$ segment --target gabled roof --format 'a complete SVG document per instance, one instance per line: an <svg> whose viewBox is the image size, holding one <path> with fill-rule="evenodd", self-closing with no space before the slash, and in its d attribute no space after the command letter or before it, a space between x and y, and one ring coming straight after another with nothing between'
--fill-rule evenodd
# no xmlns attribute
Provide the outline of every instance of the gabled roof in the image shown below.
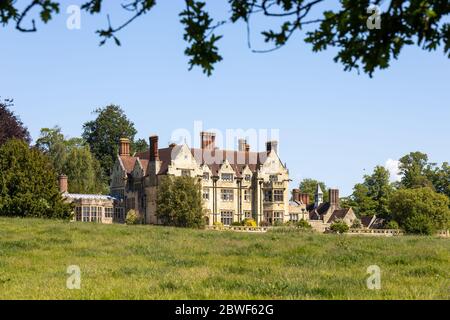
<svg viewBox="0 0 450 320"><path fill-rule="evenodd" d="M343 219L346 217L350 210L350 208L346 208L348 209L339 209L334 211L329 220L327 223L332 223L339 219Z"/></svg>
<svg viewBox="0 0 450 320"><path fill-rule="evenodd" d="M258 170L259 166L266 160L268 156L268 152L250 152L242 151L222 150L218 149L214 150L208 150L204 153L203 149L193 148L192 147L191 152L198 163L202 165L205 164L209 167L213 175L217 175L220 170L221 165L227 161L228 161L238 177L241 177L242 173L247 165L253 174ZM212 163L208 163L209 157L210 157L216 162ZM208 157L208 159L205 159L205 153Z"/></svg>
<svg viewBox="0 0 450 320"><path fill-rule="evenodd" d="M224 150L217 149L213 150L206 150L206 154L202 149L196 148L190 148L192 154L199 166L206 164L209 168L214 176L217 176L222 165L227 161L228 161L236 174L237 177L242 177L242 173L247 166L253 174L254 174L265 161L270 153L266 152L255 152ZM183 145L174 145L166 148L159 149L159 159L161 163L159 175L167 174L170 165L173 159L172 156L178 152L183 148ZM150 154L147 150L146 152L137 153L133 156L119 156L127 173L130 174L133 170L137 159L139 159L144 169L145 175L146 173ZM205 160L205 155L206 155L215 161L212 163L208 163L209 158Z"/></svg>
<svg viewBox="0 0 450 320"><path fill-rule="evenodd" d="M132 169L134 169L137 158L138 157L126 156L119 156L120 159L124 169L128 175L129 174L134 170Z"/></svg>
<svg viewBox="0 0 450 320"><path fill-rule="evenodd" d="M376 216L365 216L361 217L361 223L364 227L368 228L372 227L371 226L374 222L376 220Z"/></svg>
<svg viewBox="0 0 450 320"><path fill-rule="evenodd" d="M321 204L316 208L314 208L315 204L313 203L307 206L307 210L312 212L314 211L316 212L320 215L326 214L330 208L330 206L331 206L329 202L326 202Z"/></svg>

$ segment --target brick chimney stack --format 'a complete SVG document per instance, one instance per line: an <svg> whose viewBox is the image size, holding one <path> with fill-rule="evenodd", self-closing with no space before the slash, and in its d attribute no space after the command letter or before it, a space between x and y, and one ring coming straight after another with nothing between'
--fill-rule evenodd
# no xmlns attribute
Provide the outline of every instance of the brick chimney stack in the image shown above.
<svg viewBox="0 0 450 320"><path fill-rule="evenodd" d="M301 198L300 200L300 190L298 189L293 189L292 192L293 197L293 201L295 201L300 202Z"/></svg>
<svg viewBox="0 0 450 320"><path fill-rule="evenodd" d="M214 150L215 148L216 133L207 132L201 132L201 146L202 150Z"/></svg>
<svg viewBox="0 0 450 320"><path fill-rule="evenodd" d="M62 175L59 176L59 189L61 193L67 193L68 191L68 178L67 176L62 174Z"/></svg>
<svg viewBox="0 0 450 320"><path fill-rule="evenodd" d="M250 152L250 145L248 144L245 145L245 150L246 152Z"/></svg>
<svg viewBox="0 0 450 320"><path fill-rule="evenodd" d="M330 203L332 205L339 205L340 200L339 195L339 190L337 189L329 189L329 193Z"/></svg>
<svg viewBox="0 0 450 320"><path fill-rule="evenodd" d="M126 138L121 138L119 144L119 155L122 156L130 156L130 140Z"/></svg>
<svg viewBox="0 0 450 320"><path fill-rule="evenodd" d="M153 162L155 161L159 161L159 150L158 143L159 137L156 135L154 135L149 138L150 142L150 155L149 160Z"/></svg>
<svg viewBox="0 0 450 320"><path fill-rule="evenodd" d="M278 141L268 141L266 144L266 148L268 153L272 151L272 150L276 152L274 153L278 153Z"/></svg>
<svg viewBox="0 0 450 320"><path fill-rule="evenodd" d="M301 193L300 196L301 202L306 205L309 205L310 203L310 195L306 193Z"/></svg>
<svg viewBox="0 0 450 320"><path fill-rule="evenodd" d="M247 145L247 140L243 139L239 139L238 144L239 142L239 151L241 152L245 152L247 148L248 144Z"/></svg>

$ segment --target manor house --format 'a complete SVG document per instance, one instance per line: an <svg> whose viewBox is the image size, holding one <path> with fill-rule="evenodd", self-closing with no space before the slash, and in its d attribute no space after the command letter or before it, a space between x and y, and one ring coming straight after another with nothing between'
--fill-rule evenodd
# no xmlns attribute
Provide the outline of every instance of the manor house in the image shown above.
<svg viewBox="0 0 450 320"><path fill-rule="evenodd" d="M132 208L141 216L146 224L160 224L156 214L157 209L156 204L159 183L164 176L188 176L198 179L202 189L207 225L212 225L217 221L229 226L234 222L240 222L247 218L253 218L259 224L264 221L270 224L283 223L288 221L301 219L302 211L291 213L290 211L289 172L278 156L278 141L268 141L264 152L253 152L246 140L240 139L238 150L222 150L216 147L216 137L214 133L202 132L200 137L201 141L201 148L192 148L185 144L172 144L165 148L160 149L158 136L151 136L149 151L130 155L130 140L120 139L119 152L111 175L111 195L121 200L115 212L114 221L124 222L126 212Z"/></svg>

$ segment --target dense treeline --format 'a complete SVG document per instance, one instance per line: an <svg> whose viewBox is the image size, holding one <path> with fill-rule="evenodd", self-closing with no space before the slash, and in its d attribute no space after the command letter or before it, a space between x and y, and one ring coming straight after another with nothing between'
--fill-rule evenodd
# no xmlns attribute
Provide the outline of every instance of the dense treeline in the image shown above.
<svg viewBox="0 0 450 320"><path fill-rule="evenodd" d="M399 172L401 179L397 182L391 182L390 172L382 166L376 166L372 174L364 176L362 183L355 184L351 197L341 199L342 207L352 207L359 217L368 216L376 216L383 219L387 228L398 225L408 233L432 234L441 229L450 228L450 166L446 161L440 166L429 161L428 155L420 152L413 152L399 159ZM310 179L304 179L299 188L311 194L311 185L319 183L324 187L325 183Z"/></svg>
<svg viewBox="0 0 450 320"><path fill-rule="evenodd" d="M69 193L108 194L110 170L118 150L117 141L122 137L128 137L132 142L132 147L135 152L146 150L147 146L146 140L141 139L135 140L136 131L133 124L119 106L112 105L95 110L97 118L84 124L82 138L66 138L59 127L41 129L41 133L34 145L30 145L31 137L27 129L16 114L12 110L13 100L2 100L0 104L0 216L25 216L59 218L68 218L72 211L69 205L65 204L59 192L57 176L63 174L67 175L69 180Z"/></svg>

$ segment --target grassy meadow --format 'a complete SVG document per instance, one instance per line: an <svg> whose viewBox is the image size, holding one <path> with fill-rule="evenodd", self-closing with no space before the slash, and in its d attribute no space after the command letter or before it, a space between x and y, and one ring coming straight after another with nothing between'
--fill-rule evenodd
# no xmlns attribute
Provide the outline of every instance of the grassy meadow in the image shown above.
<svg viewBox="0 0 450 320"><path fill-rule="evenodd" d="M450 299L450 240L427 237L378 238L312 234L289 231L261 234L250 234L178 229L148 226L101 225L30 219L0 218L0 299ZM367 290L367 268L372 265L379 265L382 271L382 290L376 291ZM81 290L70 290L66 289L67 269L71 265L78 265L81 269Z"/></svg>

